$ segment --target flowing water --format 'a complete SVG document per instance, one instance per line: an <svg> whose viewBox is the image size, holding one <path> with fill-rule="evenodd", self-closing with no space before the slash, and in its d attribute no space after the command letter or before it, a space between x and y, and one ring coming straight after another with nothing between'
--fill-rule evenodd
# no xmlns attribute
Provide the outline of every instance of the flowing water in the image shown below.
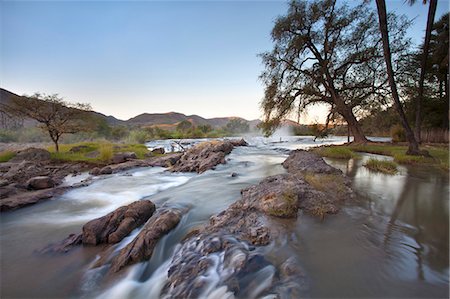
<svg viewBox="0 0 450 299"><path fill-rule="evenodd" d="M51 200L15 211L1 214L1 298L158 298L166 277L169 264L184 235L192 228L207 221L210 216L223 210L240 197L240 190L269 176L285 172L280 164L288 155L289 150L333 143L337 144L345 142L347 138L335 137L315 142L309 137L248 138L251 147L236 147L227 158L227 163L203 174L169 173L159 167L134 169L128 172L100 177L88 186L72 190ZM288 233L278 241L260 250L271 263L278 266L291 256L297 258L306 277L302 295L315 298L332 297L449 297L449 183L447 174L436 169L417 167L402 167L397 175L387 175L370 172L361 165L372 155L364 154L360 160L325 160L351 177L358 198L346 204L339 214L327 217L323 220L301 214L296 221L290 220L283 223ZM160 240L150 260L130 267L117 277L105 277L106 267L91 269L103 247L80 247L66 254L53 256L41 255L34 252L49 244L61 240L71 233L79 232L85 222L139 199L149 199L157 205L181 206L190 209L176 228ZM249 278L249 285L256 285L247 296L259 297L260 291L273 280L274 267L267 266ZM114 247L115 252L122 248L139 233L139 228ZM150 148L163 146L168 150L172 149L171 141L159 141L148 144ZM221 298L221 289L212 287L208 298ZM68 185L85 179L88 174L66 179ZM211 270L209 279L213 282L218 274Z"/></svg>

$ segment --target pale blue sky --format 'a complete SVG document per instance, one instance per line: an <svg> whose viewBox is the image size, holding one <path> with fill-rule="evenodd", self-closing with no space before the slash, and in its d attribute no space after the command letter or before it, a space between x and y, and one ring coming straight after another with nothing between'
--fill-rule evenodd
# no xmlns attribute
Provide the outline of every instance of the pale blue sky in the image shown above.
<svg viewBox="0 0 450 299"><path fill-rule="evenodd" d="M175 111L187 114L197 114L205 117L236 116L252 119L260 117L259 102L263 95L263 87L257 79L263 68L257 54L271 49L270 31L277 16L285 13L288 4L284 1L59 1L1 1L0 7L1 27L1 46L0 86L18 94L31 94L37 91L51 94L58 93L69 101L88 102L97 111L123 119L145 112L153 113ZM413 7L406 5L403 0L387 1L388 10L394 10L416 20L409 34L418 42L423 38L427 9L420 1ZM449 1L439 0L437 18L448 10ZM310 114L310 120L319 117L322 113L317 109Z"/></svg>

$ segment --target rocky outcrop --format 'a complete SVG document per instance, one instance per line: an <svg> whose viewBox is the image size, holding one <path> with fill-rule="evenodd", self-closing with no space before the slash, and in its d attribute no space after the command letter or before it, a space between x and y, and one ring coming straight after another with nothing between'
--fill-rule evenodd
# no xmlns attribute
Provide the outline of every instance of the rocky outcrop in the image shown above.
<svg viewBox="0 0 450 299"><path fill-rule="evenodd" d="M2 212L14 210L20 208L40 202L40 201L49 199L53 197L61 194L69 189L71 187L62 187L52 188L34 191L23 191L21 192L17 191L17 188L11 187L8 197L0 199L0 211Z"/></svg>
<svg viewBox="0 0 450 299"><path fill-rule="evenodd" d="M29 149L22 150L18 152L17 152L16 156L12 158L9 162L13 162L14 163L24 161L35 161L40 162L50 160L50 152L44 149L36 148L27 148Z"/></svg>
<svg viewBox="0 0 450 299"><path fill-rule="evenodd" d="M83 226L82 231L82 242L86 245L96 245L102 243L107 243L111 244L119 242L125 237L134 229L142 225L151 217L155 210L155 206L152 202L145 200L141 200L119 208L112 212L102 217L90 221Z"/></svg>
<svg viewBox="0 0 450 299"><path fill-rule="evenodd" d="M151 151L152 154L161 155L165 153L165 149L163 148L156 148Z"/></svg>
<svg viewBox="0 0 450 299"><path fill-rule="evenodd" d="M268 245L274 238L287 234L277 219L298 217L299 209L318 217L337 212L342 201L353 196L348 181L340 171L326 164L323 159L312 153L301 151L293 151L282 165L287 169L287 173L266 178L258 184L241 190L241 198L222 212L211 217L209 223L190 232L185 238L181 247L177 250L171 263L163 293L170 298L185 297L205 297L219 294L223 296L252 297L252 298L270 295L277 297L299 297L304 287L305 276L289 259L280 266L273 265L262 256L257 254L252 246ZM267 285L255 285L251 288L241 285L248 273L260 273L267 276ZM213 272L217 272L217 279L213 285L203 278Z"/></svg>
<svg viewBox="0 0 450 299"><path fill-rule="evenodd" d="M137 155L133 152L123 152L114 154L111 160L113 164L116 164L125 162L131 160L137 159Z"/></svg>
<svg viewBox="0 0 450 299"><path fill-rule="evenodd" d="M226 164L225 158L232 150L234 146L246 145L246 143L243 139L238 141L232 141L228 140L222 141L213 141L201 143L187 150L174 166L169 170L173 172L193 172L202 173L210 169L213 169L217 164Z"/></svg>
<svg viewBox="0 0 450 299"><path fill-rule="evenodd" d="M56 185L54 181L51 177L47 176L38 176L29 179L26 184L28 189L34 190L38 190L50 188L54 187Z"/></svg>
<svg viewBox="0 0 450 299"><path fill-rule="evenodd" d="M296 174L301 174L305 172L311 173L326 174L343 174L340 170L333 167L328 164L319 156L315 153L303 150L295 150L290 153L288 157L282 164L284 168L286 168L289 173Z"/></svg>
<svg viewBox="0 0 450 299"><path fill-rule="evenodd" d="M231 144L235 147L240 146L248 146L248 143L242 138L239 140L230 140Z"/></svg>
<svg viewBox="0 0 450 299"><path fill-rule="evenodd" d="M177 209L161 209L156 212L145 225L139 234L134 239L134 240L121 250L116 257L114 257L111 263L111 271L117 272L126 266L132 264L147 260L152 256L155 247L160 238L176 227L182 216L182 211Z"/></svg>

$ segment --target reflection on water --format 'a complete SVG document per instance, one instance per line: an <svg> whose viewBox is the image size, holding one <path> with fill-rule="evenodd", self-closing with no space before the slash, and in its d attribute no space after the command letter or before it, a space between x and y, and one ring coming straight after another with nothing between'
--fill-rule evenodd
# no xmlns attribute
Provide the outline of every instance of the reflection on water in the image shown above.
<svg viewBox="0 0 450 299"><path fill-rule="evenodd" d="M280 139L250 138L250 146L237 148L227 157L227 163L202 174L176 174L165 172L163 168L136 169L125 173L102 177L89 186L71 191L54 200L1 215L1 298L23 297L30 298L92 297L109 298L158 298L166 276L170 261L177 245L191 228L203 223L213 214L220 212L240 197L240 190L268 176L285 172L280 164L287 156L288 151L297 148L306 148L323 143L343 143L347 139L338 137L315 143L308 137L285 137ZM352 178L357 198L348 203L338 215L326 217L324 221L301 214L296 221L274 220L273 225L283 226L288 232L263 250L267 259L276 266L293 257L298 260L307 279L301 292L306 297L448 297L449 256L448 198L449 192L448 175L437 170L414 167L400 167L399 173L393 176L370 172L361 165L372 155L365 155L362 159L345 161L327 159L328 163L339 168ZM157 205L182 205L190 208L176 229L159 241L151 260L131 267L118 278L105 278L106 268L89 269L103 248L84 247L61 256L38 256L33 251L79 230L85 222L138 199L150 199ZM111 248L116 251L131 241L132 236ZM262 271L260 279L261 284L271 278L273 271L265 275ZM152 147L165 146L169 141L153 143ZM75 176L66 180L67 185L78 181ZM218 288L213 294L222 294ZM237 177L231 177L231 173L238 173ZM138 234L139 228L131 234Z"/></svg>

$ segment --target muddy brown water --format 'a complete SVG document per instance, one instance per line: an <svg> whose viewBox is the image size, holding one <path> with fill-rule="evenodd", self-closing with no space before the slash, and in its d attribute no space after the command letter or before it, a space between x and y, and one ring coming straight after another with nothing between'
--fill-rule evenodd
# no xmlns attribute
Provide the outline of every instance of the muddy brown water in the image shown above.
<svg viewBox="0 0 450 299"><path fill-rule="evenodd" d="M191 228L208 220L211 215L220 212L240 197L240 189L256 183L267 176L285 172L280 164L287 156L288 150L318 145L308 137L283 137L281 143L278 137L272 139L250 138L250 147L237 148L228 156L229 162L201 175L167 173L161 168L135 169L125 173L106 176L97 180L89 186L70 191L58 198L16 211L1 214L0 248L1 252L1 298L159 298L171 257L186 232ZM290 257L296 257L306 278L302 283L302 296L315 298L334 297L363 297L444 298L449 296L449 187L448 174L437 169L421 167L400 167L399 173L393 176L370 172L361 165L372 155L364 154L360 160L326 160L329 164L339 168L352 178L353 187L357 193L357 198L347 203L338 215L329 216L322 220L301 214L296 221L280 221L287 233L272 244L259 250L274 264L279 265ZM118 207L143 198L152 200L158 205L176 205L190 208L177 228L159 242L152 258L148 261L131 267L116 278L105 278L106 268L90 269L102 248L82 247L63 255L47 256L36 254L35 250L62 239L70 233L79 231L84 223L96 217L102 216ZM270 283L271 273L260 272L252 279L259 285ZM139 231L135 230L131 235L116 246L115 251L126 245ZM343 143L346 138L334 137L320 143ZM69 184L85 177L67 178ZM159 145L170 146L166 140ZM382 160L390 157L375 156ZM234 171L238 177L230 177Z"/></svg>

